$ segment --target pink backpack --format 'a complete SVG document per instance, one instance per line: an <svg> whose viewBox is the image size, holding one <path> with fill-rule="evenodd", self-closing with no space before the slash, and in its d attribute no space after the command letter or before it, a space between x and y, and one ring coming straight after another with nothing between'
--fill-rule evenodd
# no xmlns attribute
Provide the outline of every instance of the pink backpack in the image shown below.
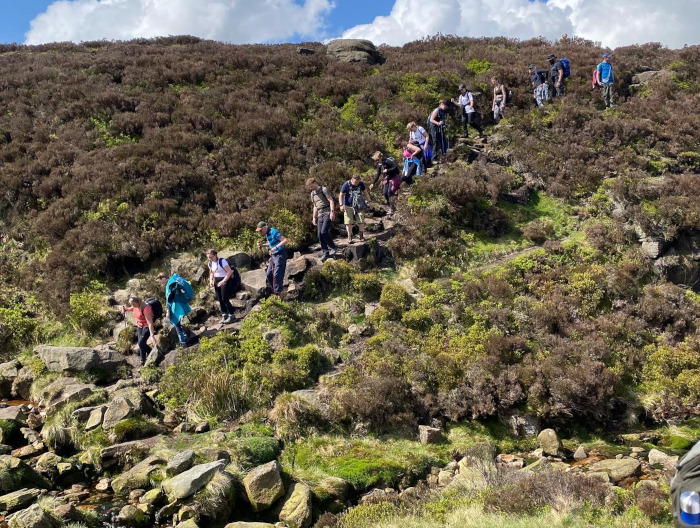
<svg viewBox="0 0 700 528"><path fill-rule="evenodd" d="M592 90L603 85L597 81L597 67L593 69L592 78Z"/></svg>

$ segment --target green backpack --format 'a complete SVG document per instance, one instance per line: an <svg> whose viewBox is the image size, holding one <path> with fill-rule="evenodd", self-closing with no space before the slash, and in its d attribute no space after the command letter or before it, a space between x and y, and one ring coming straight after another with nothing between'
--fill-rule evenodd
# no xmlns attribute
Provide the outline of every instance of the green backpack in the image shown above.
<svg viewBox="0 0 700 528"><path fill-rule="evenodd" d="M672 503L672 511L676 528L687 528L700 525L700 441L679 461L676 467L676 473L671 482L670 491Z"/></svg>

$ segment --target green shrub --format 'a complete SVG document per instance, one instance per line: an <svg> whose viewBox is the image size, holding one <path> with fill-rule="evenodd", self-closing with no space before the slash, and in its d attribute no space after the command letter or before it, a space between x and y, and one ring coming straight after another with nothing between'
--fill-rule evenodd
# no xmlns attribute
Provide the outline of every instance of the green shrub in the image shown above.
<svg viewBox="0 0 700 528"><path fill-rule="evenodd" d="M395 321L400 320L406 310L414 303L413 299L401 285L389 283L382 290L379 302L380 307L386 310L386 319Z"/></svg>
<svg viewBox="0 0 700 528"><path fill-rule="evenodd" d="M3 350L14 351L18 350L34 341L34 333L37 326L36 320L30 316L29 311L23 306L19 304L13 304L8 307L0 307L0 346Z"/></svg>
<svg viewBox="0 0 700 528"><path fill-rule="evenodd" d="M140 439L152 436L162 431L161 427L156 423L141 417L135 417L123 420L117 423L112 432L117 443Z"/></svg>
<svg viewBox="0 0 700 528"><path fill-rule="evenodd" d="M334 292L344 292L348 291L353 281L353 276L356 272L355 268L350 264L344 261L338 260L334 260L326 263L318 269L310 271L305 278L303 297L310 300L315 300L324 298Z"/></svg>
<svg viewBox="0 0 700 528"><path fill-rule="evenodd" d="M75 330L86 333L90 335L95 335L100 331L107 320L107 308L104 297L106 290L103 284L93 280L81 293L72 293L70 296L70 310L67 317L69 322Z"/></svg>
<svg viewBox="0 0 700 528"><path fill-rule="evenodd" d="M141 368L140 373L141 378L145 383L150 384L157 383L161 378L163 373L162 370L157 367L153 364L148 364Z"/></svg>
<svg viewBox="0 0 700 528"><path fill-rule="evenodd" d="M293 441L310 435L322 429L325 421L319 409L314 405L302 397L287 393L283 393L276 398L274 406L269 415L272 422L274 423L277 436L287 441L291 440Z"/></svg>

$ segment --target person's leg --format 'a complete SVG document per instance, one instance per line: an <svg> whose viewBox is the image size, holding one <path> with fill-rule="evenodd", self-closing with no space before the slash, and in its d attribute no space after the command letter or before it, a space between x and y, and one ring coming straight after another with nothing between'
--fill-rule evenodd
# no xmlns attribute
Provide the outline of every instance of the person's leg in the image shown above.
<svg viewBox="0 0 700 528"><path fill-rule="evenodd" d="M348 206L345 206L344 211L344 221L346 228L348 239L348 243L352 243L353 236L352 231L353 224L355 223L355 218L354 209Z"/></svg>
<svg viewBox="0 0 700 528"><path fill-rule="evenodd" d="M221 280L223 280L222 276L214 279L214 286L216 297L219 303L222 316L226 316L226 310L222 288L220 285Z"/></svg>
<svg viewBox="0 0 700 528"><path fill-rule="evenodd" d="M179 345L183 347L186 346L187 334L185 330L182 326L181 321L178 321L178 323L174 325L174 327L178 336L179 344Z"/></svg>
<svg viewBox="0 0 700 528"><path fill-rule="evenodd" d="M148 345L148 340L150 336L150 329L147 327L139 327L137 331L137 341L140 353L141 365L145 364L145 362L152 348Z"/></svg>
<svg viewBox="0 0 700 528"><path fill-rule="evenodd" d="M266 278L271 290L275 291L274 290L274 270L275 264L273 259L271 255L268 261L268 264L266 272Z"/></svg>
<svg viewBox="0 0 700 528"><path fill-rule="evenodd" d="M356 220L358 225L359 231L359 238L362 242L364 239L364 233L363 235L364 227L364 213L363 211L359 211L357 212L356 213Z"/></svg>
<svg viewBox="0 0 700 528"><path fill-rule="evenodd" d="M327 215L322 217L318 217L317 222L317 234L323 253L327 253L328 249L326 238L323 232L324 222L324 218L327 218Z"/></svg>
<svg viewBox="0 0 700 528"><path fill-rule="evenodd" d="M469 118L470 114L469 114L462 112L461 117L461 121L463 129L463 134L465 138L468 137L468 130Z"/></svg>
<svg viewBox="0 0 700 528"><path fill-rule="evenodd" d="M222 313L227 315L230 317L234 317L234 308L231 302L231 299L235 293L235 286L231 277L226 283L222 289Z"/></svg>
<svg viewBox="0 0 700 528"><path fill-rule="evenodd" d="M273 292L278 295L282 292L284 282L284 278L286 267L287 257L285 251L284 251L278 255L273 256L276 260L275 264L274 281L275 282Z"/></svg>
<svg viewBox="0 0 700 528"><path fill-rule="evenodd" d="M390 200L392 183L388 180L387 180L385 184L383 186L383 195L385 198L387 205L391 206Z"/></svg>

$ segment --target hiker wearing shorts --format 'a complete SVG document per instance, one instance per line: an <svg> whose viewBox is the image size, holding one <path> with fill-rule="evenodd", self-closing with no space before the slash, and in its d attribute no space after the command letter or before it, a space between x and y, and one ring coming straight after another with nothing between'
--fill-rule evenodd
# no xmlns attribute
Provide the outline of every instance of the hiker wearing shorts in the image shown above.
<svg viewBox="0 0 700 528"><path fill-rule="evenodd" d="M156 333L154 326L154 317L153 308L147 304L142 304L141 298L132 295L128 299L129 306L122 306L122 312L132 312L137 324L137 341L140 354L141 367L145 364L147 358L152 349L148 344L149 340L154 346L157 346Z"/></svg>
<svg viewBox="0 0 700 528"><path fill-rule="evenodd" d="M370 190L374 188L380 178L382 178L383 194L389 207L388 215L393 215L396 210L396 202L399 189L401 185L401 175L400 170L394 159L391 157L384 158L382 152L378 151L373 154L372 158L377 164L376 174L372 184L369 186Z"/></svg>
<svg viewBox="0 0 700 528"><path fill-rule="evenodd" d="M287 260L287 253L286 249L287 239L276 229L268 226L266 222L262 221L257 224L256 231L262 234L266 237L266 243L259 243L259 247L269 247L269 259L266 273L267 281L271 288L274 295L281 296L285 275Z"/></svg>
<svg viewBox="0 0 700 528"><path fill-rule="evenodd" d="M492 77L491 81L493 88L493 100L492 107L494 119L497 125L504 116L506 105L507 93L506 88L497 77Z"/></svg>
<svg viewBox="0 0 700 528"><path fill-rule="evenodd" d="M340 209L344 214L344 221L348 237L348 244L353 244L353 225L357 223L359 230L359 240L364 241L364 210L370 206L370 198L365 186L359 175L353 175L351 179L345 182L342 187L339 195Z"/></svg>
<svg viewBox="0 0 700 528"><path fill-rule="evenodd" d="M447 106L450 102L446 99L442 99L437 107L431 112L429 120L430 124L430 136L433 143L433 148L434 154L440 153L445 154L447 147L447 140L445 135L447 112Z"/></svg>
<svg viewBox="0 0 700 528"><path fill-rule="evenodd" d="M561 61L557 59L556 55L550 54L547 58L550 65L550 75L553 85L553 91L552 93L553 97L560 97L565 95L564 71L564 67Z"/></svg>
<svg viewBox="0 0 700 528"><path fill-rule="evenodd" d="M332 223L335 219L335 201L333 196L329 189L320 185L313 177L306 180L306 187L311 193L311 199L313 206L313 211L312 222L317 228L318 237L322 250L321 262L325 262L330 256L334 256L337 252L337 248L330 233Z"/></svg>
<svg viewBox="0 0 700 528"><path fill-rule="evenodd" d="M611 62L612 56L609 52L608 53L603 54L603 61L597 65L596 72L596 77L598 84L602 86L602 92L606 108L614 107L614 80L613 67Z"/></svg>
<svg viewBox="0 0 700 528"><path fill-rule="evenodd" d="M207 251L209 275L209 283L210 287L214 288L216 296L220 306L222 317L221 324L227 324L235 321L234 307L231 302L231 299L239 289L241 284L240 275L235 268L231 267L226 259L218 257L217 251L214 248Z"/></svg>
<svg viewBox="0 0 700 528"><path fill-rule="evenodd" d="M185 280L177 274L173 274L169 279L165 274L160 273L157 277L161 285L165 287L165 295L167 312L166 313L167 318L175 328L178 338L180 348L186 348L187 333L182 324L182 320L191 310L189 303L189 299L185 296L180 283Z"/></svg>
<svg viewBox="0 0 700 528"><path fill-rule="evenodd" d="M458 100L452 99L452 103L460 105L461 111L461 121L463 129L463 137L467 138L469 134L468 131L468 126L470 125L477 130L480 139L486 139L483 133L483 129L478 122L478 115L475 110L473 94L467 90L466 85L460 83L459 88L460 93Z"/></svg>
<svg viewBox="0 0 700 528"><path fill-rule="evenodd" d="M545 101L549 100L549 85L543 77L541 73L537 70L536 65L532 64L528 67L530 78L533 88L533 93L537 106L540 107L544 106Z"/></svg>

